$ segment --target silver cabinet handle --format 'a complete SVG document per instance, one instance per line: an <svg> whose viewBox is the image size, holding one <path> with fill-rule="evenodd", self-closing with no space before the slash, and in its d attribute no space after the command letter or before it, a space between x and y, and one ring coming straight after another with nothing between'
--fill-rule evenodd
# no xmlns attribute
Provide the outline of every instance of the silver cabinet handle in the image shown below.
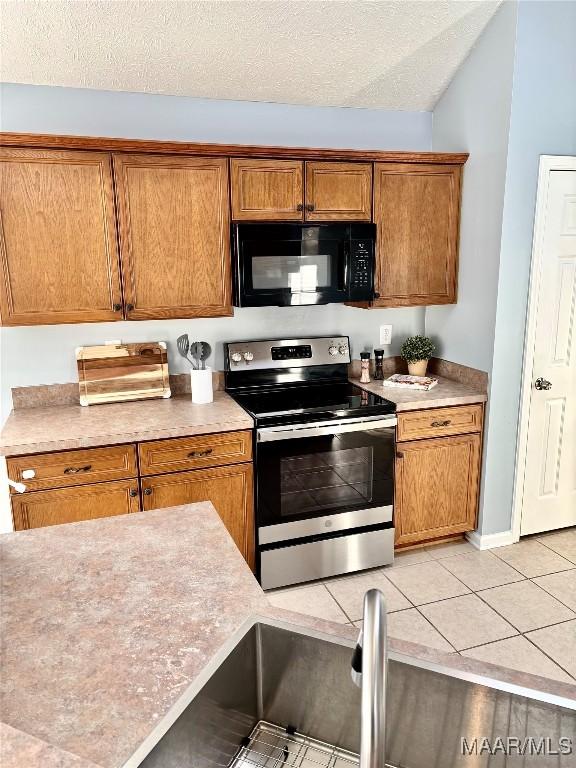
<svg viewBox="0 0 576 768"><path fill-rule="evenodd" d="M435 421L431 423L432 428L433 427L445 427L450 425L451 424L451 420L446 420L442 421Z"/></svg>

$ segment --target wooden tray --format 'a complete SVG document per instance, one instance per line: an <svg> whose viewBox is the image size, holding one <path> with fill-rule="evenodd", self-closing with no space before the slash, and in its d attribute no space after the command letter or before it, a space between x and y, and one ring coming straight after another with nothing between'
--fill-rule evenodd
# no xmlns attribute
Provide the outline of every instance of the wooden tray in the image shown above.
<svg viewBox="0 0 576 768"><path fill-rule="evenodd" d="M75 349L79 376L80 402L83 406L97 404L156 398L169 398L171 394L168 371L166 342L149 342L117 345L113 344L82 347Z"/></svg>

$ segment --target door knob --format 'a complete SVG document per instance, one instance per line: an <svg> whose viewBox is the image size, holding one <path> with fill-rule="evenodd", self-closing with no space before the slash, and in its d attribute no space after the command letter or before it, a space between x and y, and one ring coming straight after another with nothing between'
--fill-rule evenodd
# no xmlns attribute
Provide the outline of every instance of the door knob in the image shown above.
<svg viewBox="0 0 576 768"><path fill-rule="evenodd" d="M534 385L536 390L550 390L552 387L552 383L544 378L541 377L536 380Z"/></svg>

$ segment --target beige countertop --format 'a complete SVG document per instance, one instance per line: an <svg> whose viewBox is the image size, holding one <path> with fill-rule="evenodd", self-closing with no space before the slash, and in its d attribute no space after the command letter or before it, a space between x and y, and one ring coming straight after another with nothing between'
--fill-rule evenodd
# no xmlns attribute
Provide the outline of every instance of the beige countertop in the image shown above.
<svg viewBox="0 0 576 768"><path fill-rule="evenodd" d="M479 403L485 402L487 398L486 393L479 388L437 375L431 374L438 379L438 384L429 391L417 391L383 386L381 381L373 381L368 384L361 384L359 379L350 379L354 384L368 391L379 395L395 403L398 412L423 409Z"/></svg>
<svg viewBox="0 0 576 768"><path fill-rule="evenodd" d="M1 639L4 652L1 684L2 740L0 756L2 768L120 768L154 730L157 724L187 691L201 687L203 671L240 629L256 619L289 621L308 631L321 632L353 643L358 629L272 608L210 503L203 503L12 533L0 537L3 576L2 589ZM531 687L567 698L576 698L576 687L520 673L391 638L390 650L471 674L486 674L509 683Z"/></svg>
<svg viewBox="0 0 576 768"><path fill-rule="evenodd" d="M149 440L252 428L253 420L238 404L224 392L216 391L213 403L202 405L193 404L189 394L170 398L88 406L68 405L23 408L12 411L0 435L0 455L10 456Z"/></svg>

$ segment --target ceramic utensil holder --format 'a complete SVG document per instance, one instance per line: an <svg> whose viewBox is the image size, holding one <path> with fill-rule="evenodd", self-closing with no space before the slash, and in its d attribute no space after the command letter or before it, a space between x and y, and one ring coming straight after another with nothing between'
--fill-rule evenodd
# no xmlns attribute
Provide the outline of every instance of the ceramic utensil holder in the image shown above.
<svg viewBox="0 0 576 768"><path fill-rule="evenodd" d="M192 402L196 404L205 404L213 401L213 393L212 368L207 366L205 369L198 370L194 369L190 370L191 382L191 390Z"/></svg>

